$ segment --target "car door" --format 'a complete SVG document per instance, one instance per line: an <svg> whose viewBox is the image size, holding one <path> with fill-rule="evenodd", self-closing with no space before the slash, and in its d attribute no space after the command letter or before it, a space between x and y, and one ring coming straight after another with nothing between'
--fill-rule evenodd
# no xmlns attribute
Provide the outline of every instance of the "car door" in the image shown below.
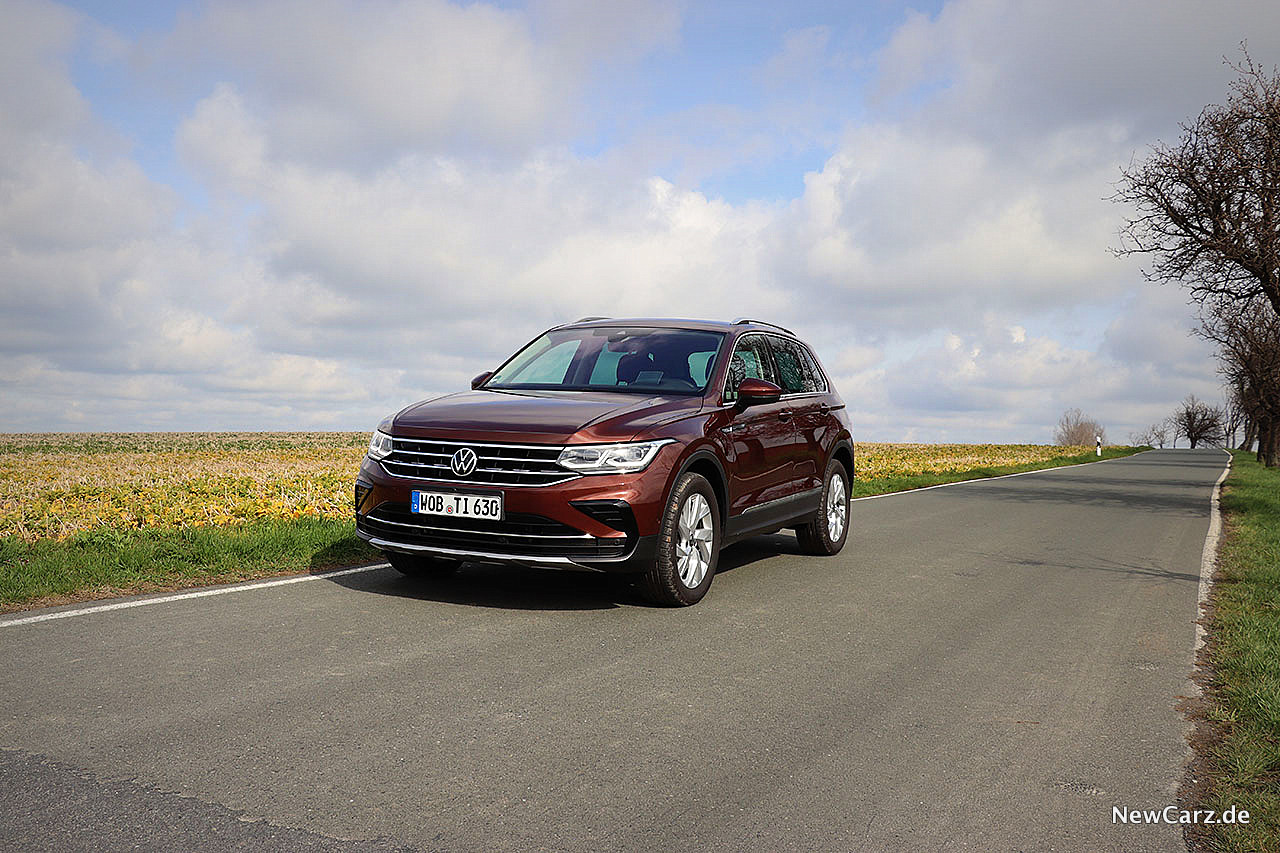
<svg viewBox="0 0 1280 853"><path fill-rule="evenodd" d="M787 403L779 402L755 405L745 409L732 409L715 436L728 466L730 516L736 516L753 507L793 493L794 433ZM743 379L751 377L777 383L777 376L765 334L751 333L739 338L731 357L723 394L724 403L732 407L736 402L736 389Z"/></svg>
<svg viewBox="0 0 1280 853"><path fill-rule="evenodd" d="M828 407L825 400L826 383L813 358L799 341L769 334L768 339L783 395L780 401L789 413L794 432L794 443L792 447L792 474L799 492L822 487L825 473L826 453L825 438Z"/></svg>

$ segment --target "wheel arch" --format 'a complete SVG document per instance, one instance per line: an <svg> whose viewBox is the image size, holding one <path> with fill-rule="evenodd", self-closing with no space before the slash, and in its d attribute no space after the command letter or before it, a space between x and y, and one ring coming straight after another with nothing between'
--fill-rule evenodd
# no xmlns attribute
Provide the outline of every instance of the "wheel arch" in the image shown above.
<svg viewBox="0 0 1280 853"><path fill-rule="evenodd" d="M728 479L722 463L714 453L708 449L703 448L690 455L679 468L671 484L671 488L685 473L697 473L707 479L715 493L719 509L721 527L724 531L728 516Z"/></svg>
<svg viewBox="0 0 1280 853"><path fill-rule="evenodd" d="M841 439L834 448L832 453L832 457L841 463L845 469L851 486L855 477L855 458L854 449L851 440L847 439Z"/></svg>

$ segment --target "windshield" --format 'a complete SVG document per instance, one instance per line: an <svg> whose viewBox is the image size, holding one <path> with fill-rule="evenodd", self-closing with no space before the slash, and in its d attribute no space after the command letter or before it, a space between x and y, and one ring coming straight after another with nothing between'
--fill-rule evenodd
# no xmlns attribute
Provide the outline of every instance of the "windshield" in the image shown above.
<svg viewBox="0 0 1280 853"><path fill-rule="evenodd" d="M536 340L516 355L483 385L488 389L535 390L588 390L674 394L696 394L705 390L717 353L724 337L723 333L678 329L606 327L598 328L552 330Z"/></svg>

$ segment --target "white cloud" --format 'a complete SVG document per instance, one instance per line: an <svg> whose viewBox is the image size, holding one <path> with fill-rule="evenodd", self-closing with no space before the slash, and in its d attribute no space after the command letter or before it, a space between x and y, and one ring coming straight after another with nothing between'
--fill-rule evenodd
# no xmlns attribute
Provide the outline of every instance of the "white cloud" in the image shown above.
<svg viewBox="0 0 1280 853"><path fill-rule="evenodd" d="M242 97L232 85L224 83L218 85L210 95L199 102L193 114L177 129L176 140L178 149L190 165L205 175L213 187L229 189L251 197L260 191L266 165L267 143L263 130L246 109Z"/></svg>
<svg viewBox="0 0 1280 853"><path fill-rule="evenodd" d="M1187 310L1177 290L1155 290L1107 251L1123 212L1105 200L1119 163L1224 89L1218 56L1233 49L1232 32L1266 21L1271 11L1157 13L1033 4L949 2L936 17L911 14L878 57L883 104L846 128L794 200L727 203L695 185L730 159L772 158L823 123L801 118L770 127L765 113L712 102L683 107L596 157L573 153L574 133L598 120L583 107L645 55L679 46L679 9L663 5L542 2L525 11L477 5L281 1L262 4L210 3L163 38L121 51L159 75L197 68L201 87L173 131L180 159L210 198L203 207L160 184L112 142L69 77L78 19L47 6L23 6L0 30L0 67L22 73L38 97L0 93L0 135L11 154L0 167L1 384L11 428L320 426L361 428L409 400L457 387L546 326L582 315L763 316L793 327L817 344L867 439L1044 440L1063 407L1082 406L1120 438L1190 391L1212 398L1216 380L1204 346L1186 336ZM821 80L833 27L791 31L756 82ZM673 152L687 161L681 174L658 177L653 164Z"/></svg>
<svg viewBox="0 0 1280 853"><path fill-rule="evenodd" d="M790 245L804 248L801 267L814 287L845 292L845 301L863 308L851 322L902 331L978 317L992 307L1036 311L1059 305L1114 299L1117 278L1133 272L1131 265L1117 263L1106 250L1121 214L1102 198L1115 160L1091 157L1074 169L1049 169L1038 159L1016 164L997 159L980 138L944 138L912 125L871 126L853 130L821 171L806 176L806 194L797 202Z"/></svg>
<svg viewBox="0 0 1280 853"><path fill-rule="evenodd" d="M617 182L599 165L563 153L545 152L505 169L439 156L404 156L370 176L264 157L263 130L235 91L224 85L199 104L178 132L183 150L215 186L232 187L258 204L255 253L268 280L230 308L232 316L255 315L259 331L276 344L315 354L336 346L354 354L375 331L385 344L404 345L428 333L440 345L476 341L465 320L510 319L520 341L541 326L586 313L663 313L717 315L730 300L759 311L775 310L782 299L766 290L760 278L761 233L772 220L768 207L737 208L655 178ZM492 358L516 341L495 341Z"/></svg>
<svg viewBox="0 0 1280 853"><path fill-rule="evenodd" d="M606 4L593 0L535 0L530 6L530 26L540 40L550 44L567 65L580 69L596 66L612 67L636 61L652 51L672 48L678 43L683 3L670 0L615 0Z"/></svg>
<svg viewBox="0 0 1280 853"><path fill-rule="evenodd" d="M322 157L364 157L370 146L391 149L414 146L486 144L501 148L538 138L561 106L556 94L563 71L532 39L522 15L483 4L460 6L445 2L404 3L358 3L335 0L277 0L266 3L213 3L181 29L169 47L174 50L211 53L214 60L234 56L236 74L243 77L272 116L273 144L289 154Z"/></svg>
<svg viewBox="0 0 1280 853"><path fill-rule="evenodd" d="M1236 59L1240 42L1246 39L1257 57L1273 57L1280 46L1280 7L1266 3L1207 4L1193 0L1151 0L1122 3L1093 0L1069 3L1009 0L951 0L933 17L913 12L878 54L881 96L902 98L922 87L942 86L946 96L927 102L932 124L938 127L964 127L987 134L1006 149L1027 147L1029 139L1059 128L1082 128L1119 122L1130 128L1144 146L1151 135L1173 135L1175 122L1199 111L1204 104L1222 99L1233 72L1223 64L1223 58Z"/></svg>
<svg viewBox="0 0 1280 853"><path fill-rule="evenodd" d="M26 141L20 131L31 131L56 135L75 131L89 120L90 111L83 97L68 77L66 54L77 38L80 22L77 16L65 8L36 0L13 0L0 13L4 26L0 27L0 80L8 81L10 85L0 86L0 138L9 152L12 145ZM48 67L59 73L39 73Z"/></svg>
<svg viewBox="0 0 1280 853"><path fill-rule="evenodd" d="M757 74L766 87L773 87L810 79L829 61L827 55L832 29L824 24L790 31L785 34L781 49L764 63Z"/></svg>
<svg viewBox="0 0 1280 853"><path fill-rule="evenodd" d="M268 143L279 157L313 163L375 170L383 160L411 152L516 156L567 136L578 120L577 107L593 76L605 74L673 41L679 22L678 9L665 3L588 3L551 0L537 4L532 13L485 3L462 4L436 0L407 3L384 0L276 0L248 3L211 2L158 45L147 45L152 60L162 64L202 59L206 70L239 89L269 132Z"/></svg>
<svg viewBox="0 0 1280 853"><path fill-rule="evenodd" d="M0 100L0 138L8 142L0 172L0 394L8 428L39 430L68 425L89 428L153 428L202 425L253 426L266 416L277 425L311 420L308 411L323 407L332 414L356 400L361 415L380 386L388 399L399 380L399 371L355 368L337 361L262 350L253 327L228 321L220 295L260 283L240 277L241 268L253 266L177 227L172 219L179 201L169 189L149 179L134 160L117 154L118 140L89 114L69 78L67 56L82 22L53 6L26 5L7 9L0 33L7 62L20 57L23 79L31 92L47 94L50 100L38 105L6 88ZM250 405L248 396L256 392L270 400Z"/></svg>

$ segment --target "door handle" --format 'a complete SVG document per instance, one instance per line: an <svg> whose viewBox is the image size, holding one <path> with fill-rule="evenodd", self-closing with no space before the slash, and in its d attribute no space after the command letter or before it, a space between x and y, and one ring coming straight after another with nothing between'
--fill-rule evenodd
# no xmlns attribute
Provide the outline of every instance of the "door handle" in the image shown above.
<svg viewBox="0 0 1280 853"><path fill-rule="evenodd" d="M789 410L783 410L778 413L779 420L785 421L790 419L793 413Z"/></svg>

